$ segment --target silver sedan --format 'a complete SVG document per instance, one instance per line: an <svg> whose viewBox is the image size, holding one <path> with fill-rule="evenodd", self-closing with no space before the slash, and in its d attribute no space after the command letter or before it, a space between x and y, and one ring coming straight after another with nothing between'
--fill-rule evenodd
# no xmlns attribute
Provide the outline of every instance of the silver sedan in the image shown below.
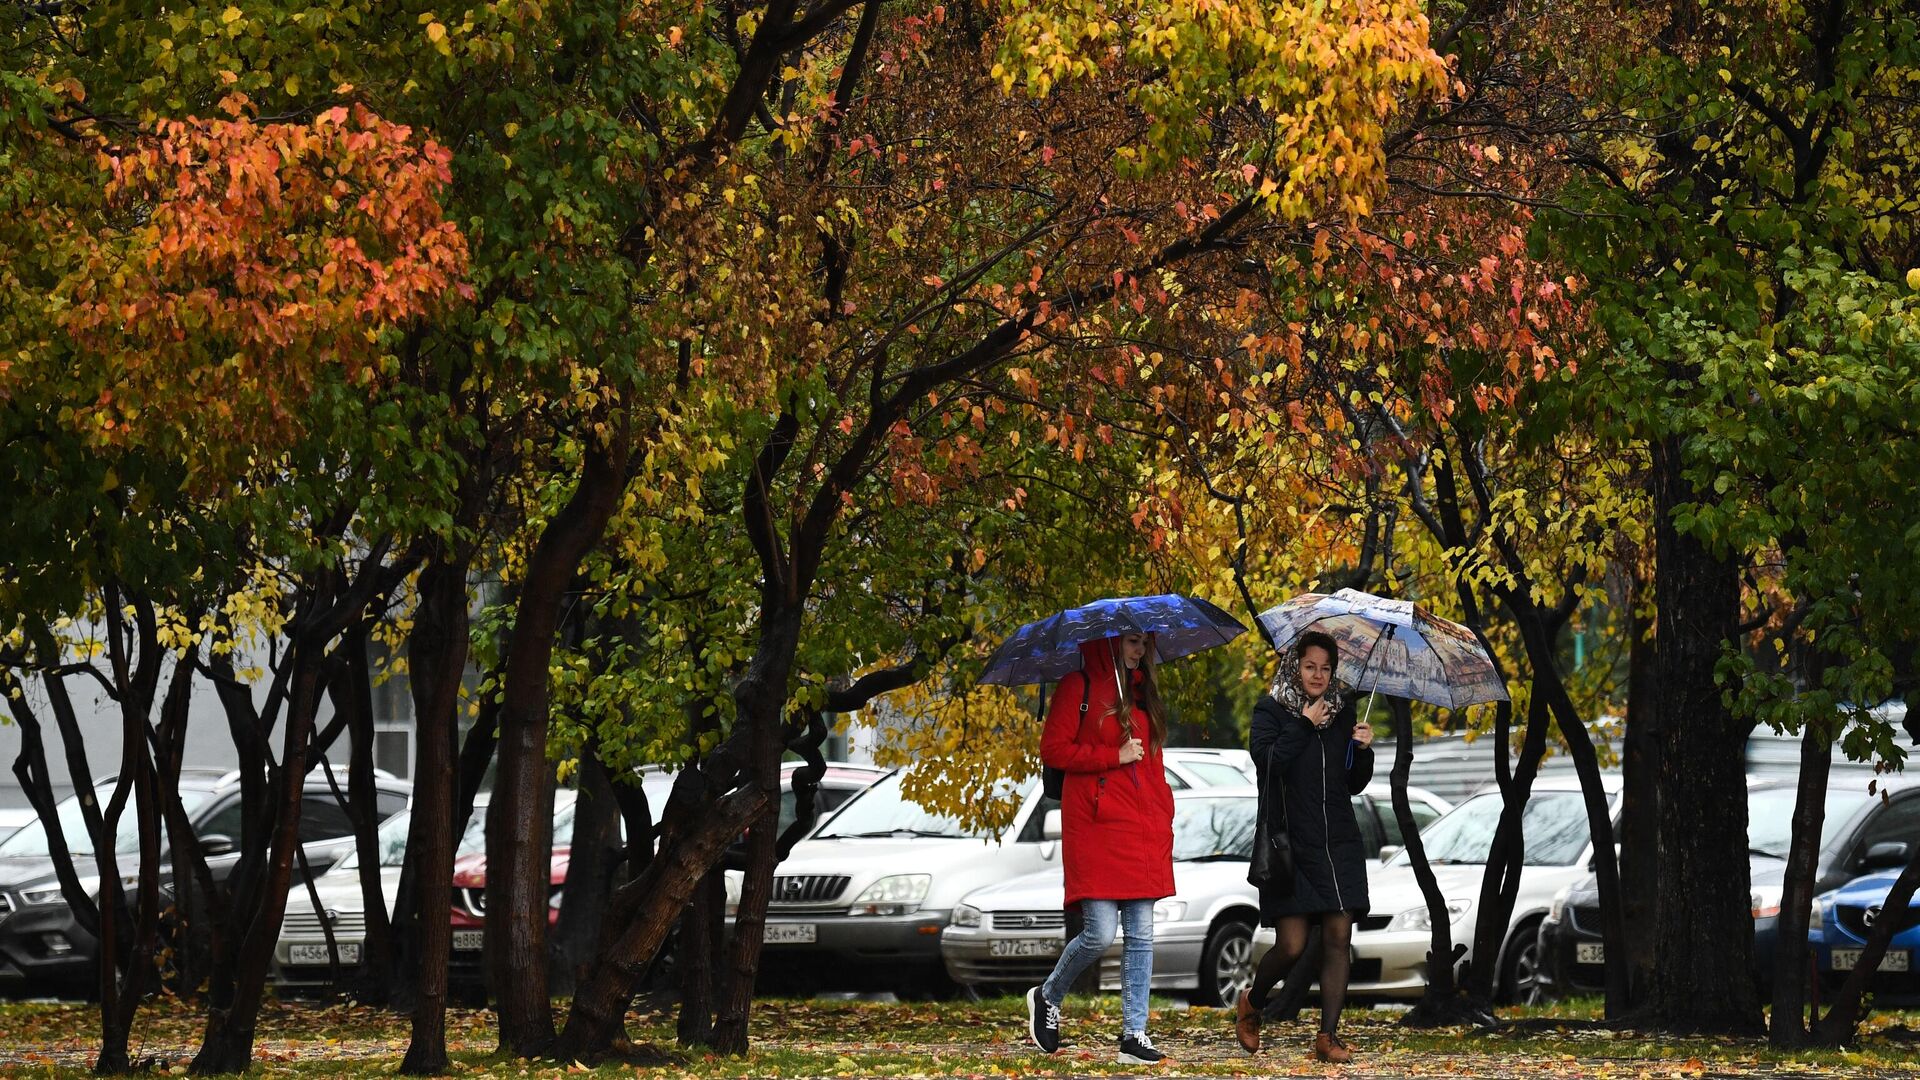
<svg viewBox="0 0 1920 1080"><path fill-rule="evenodd" d="M1246 881L1258 806L1255 787L1208 787L1176 793L1174 825L1175 894L1155 904L1153 990L1184 990L1199 1004L1220 1005L1233 1001L1252 979L1252 938L1259 918L1257 892ZM1065 943L1063 870L1056 866L967 894L940 938L947 973L962 986L981 990L1025 988L1040 982L1050 973ZM1102 989L1120 988L1124 942L1118 935L1099 963ZM1059 843L1058 810L1051 810L1045 825L1048 842Z"/></svg>

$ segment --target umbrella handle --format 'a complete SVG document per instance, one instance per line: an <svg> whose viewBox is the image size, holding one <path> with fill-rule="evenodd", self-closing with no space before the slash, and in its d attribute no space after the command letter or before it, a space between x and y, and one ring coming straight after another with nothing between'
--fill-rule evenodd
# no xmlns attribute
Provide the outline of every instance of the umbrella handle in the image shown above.
<svg viewBox="0 0 1920 1080"><path fill-rule="evenodd" d="M1360 675L1355 684L1364 679L1370 669L1371 659L1382 640L1394 638L1396 628L1395 624L1388 623L1384 634L1377 638L1370 649ZM1361 725L1367 725L1370 720L1371 709L1378 692L1376 686L1369 694L1366 711L1361 720ZM1350 770L1353 764L1354 749L1358 744L1356 739L1350 738L1346 756L1346 767Z"/></svg>

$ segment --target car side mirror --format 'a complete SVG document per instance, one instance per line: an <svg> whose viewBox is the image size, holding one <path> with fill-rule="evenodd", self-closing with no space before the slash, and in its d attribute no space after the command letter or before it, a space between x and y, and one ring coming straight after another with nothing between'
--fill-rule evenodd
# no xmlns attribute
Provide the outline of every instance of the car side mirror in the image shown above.
<svg viewBox="0 0 1920 1080"><path fill-rule="evenodd" d="M1861 862L1862 868L1871 870L1903 867L1909 862L1911 854L1911 846L1905 842L1894 841L1877 843L1870 845L1863 856Z"/></svg>
<svg viewBox="0 0 1920 1080"><path fill-rule="evenodd" d="M1062 819L1062 812L1058 809L1047 810L1043 820L1042 835L1043 840L1060 840L1063 834Z"/></svg>
<svg viewBox="0 0 1920 1080"><path fill-rule="evenodd" d="M1379 850L1377 857L1379 861L1386 862L1401 852L1404 848L1400 845L1383 845Z"/></svg>
<svg viewBox="0 0 1920 1080"><path fill-rule="evenodd" d="M230 854L238 848L234 838L224 834L210 834L200 839L200 845L203 855L210 857Z"/></svg>

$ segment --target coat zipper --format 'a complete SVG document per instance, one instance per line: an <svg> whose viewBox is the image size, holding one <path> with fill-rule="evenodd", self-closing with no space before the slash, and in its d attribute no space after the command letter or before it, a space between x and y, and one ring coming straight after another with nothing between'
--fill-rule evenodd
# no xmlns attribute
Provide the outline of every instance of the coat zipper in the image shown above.
<svg viewBox="0 0 1920 1080"><path fill-rule="evenodd" d="M1328 795L1327 781L1328 769L1326 759L1326 749L1324 735L1316 732L1316 738L1319 742L1318 755L1322 764L1322 778L1323 796L1321 804L1323 820L1323 850L1326 855L1336 894L1336 900L1342 911L1347 910L1339 887L1337 867L1331 857L1330 824L1327 811Z"/></svg>

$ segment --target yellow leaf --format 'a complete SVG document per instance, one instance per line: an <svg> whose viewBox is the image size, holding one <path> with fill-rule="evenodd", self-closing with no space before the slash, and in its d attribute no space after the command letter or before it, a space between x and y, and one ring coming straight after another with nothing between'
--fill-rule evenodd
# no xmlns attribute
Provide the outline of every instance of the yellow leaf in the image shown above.
<svg viewBox="0 0 1920 1080"><path fill-rule="evenodd" d="M1916 291L1920 291L1920 268L1915 268L1909 270L1906 274L1905 279L1908 287Z"/></svg>
<svg viewBox="0 0 1920 1080"><path fill-rule="evenodd" d="M243 13L238 7L230 6L223 11L221 18L222 24L231 24L241 18Z"/></svg>
<svg viewBox="0 0 1920 1080"><path fill-rule="evenodd" d="M437 43L443 40L446 35L446 29L444 25L436 21L428 24L426 31L428 37L430 41Z"/></svg>

